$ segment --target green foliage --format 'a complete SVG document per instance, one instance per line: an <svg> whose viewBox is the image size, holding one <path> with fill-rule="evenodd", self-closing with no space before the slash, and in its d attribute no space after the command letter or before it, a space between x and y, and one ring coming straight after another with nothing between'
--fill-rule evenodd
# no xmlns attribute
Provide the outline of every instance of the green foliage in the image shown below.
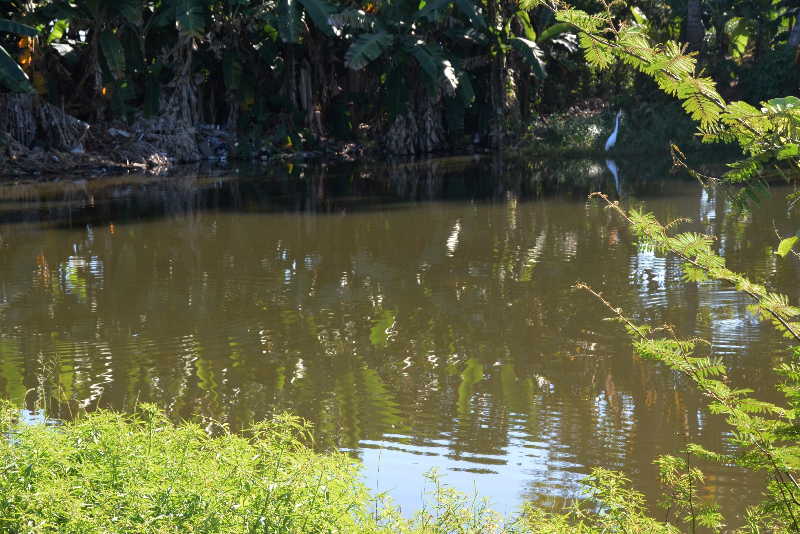
<svg viewBox="0 0 800 534"><path fill-rule="evenodd" d="M562 34L571 32L572 26L568 24L564 23L555 23L545 29L541 32L536 40L541 43L549 41L557 37Z"/></svg>
<svg viewBox="0 0 800 534"><path fill-rule="evenodd" d="M799 71L793 67L795 50L786 43L795 11L785 1L756 5L750 0L719 0L706 7L708 50L699 55L687 53L680 42L683 6L649 0L630 6L581 0L572 7L555 1L481 2L474 0L435 0L420 2L334 2L330 0L162 0L122 0L118 2L49 0L31 3L5 2L0 10L0 85L10 92L35 92L83 119L132 120L139 116L175 111L162 108L182 86L194 119L254 126L245 130L273 135L278 128L309 131L310 137L327 137L331 130L343 131L335 107L370 94L369 102L350 118L386 130L403 111L418 116L429 99L436 116L424 118L453 140L493 128L492 141L499 141L497 128L523 132L537 114L563 110L598 99L636 111L634 101L649 102L647 76L664 92L678 98L688 114L698 122L702 141L737 143L747 162L730 170L729 179L744 181L778 161L783 167L797 164L799 154L786 147L799 146L794 125L786 132L768 127L777 114L793 124L797 117L759 104L796 89ZM25 49L25 68L21 68L9 34L33 37L33 45ZM752 103L758 114L736 115L740 103L721 98L735 93ZM571 55L580 48L588 61L584 62ZM719 78L721 90L708 77ZM352 77L346 69L363 71ZM239 79L237 71L251 74Z"/></svg>
<svg viewBox="0 0 800 534"><path fill-rule="evenodd" d="M451 62L445 58L442 50L437 47L429 45L421 40L417 40L406 49L416 61L431 82L433 86L443 86L449 94L453 95L459 84L459 79Z"/></svg>
<svg viewBox="0 0 800 534"><path fill-rule="evenodd" d="M6 19L0 19L0 32L4 32L16 34L22 36L35 37L39 32L33 27Z"/></svg>
<svg viewBox="0 0 800 534"><path fill-rule="evenodd" d="M326 35L333 37L334 33L329 20L330 16L335 12L335 7L324 0L300 0L300 2L307 12L317 28Z"/></svg>
<svg viewBox="0 0 800 534"><path fill-rule="evenodd" d="M601 111L588 111L574 110L564 113L554 113L533 123L530 129L536 140L528 144L524 151L531 155L583 154L597 156L605 156L604 143L613 130L615 122L615 112L611 108ZM620 130L615 152L622 155L632 154L650 154L668 151L668 139L696 150L708 148L691 136L692 122L675 102L667 102L666 106L647 103L640 105L631 105L630 112L625 114Z"/></svg>
<svg viewBox="0 0 800 534"><path fill-rule="evenodd" d="M800 156L794 147L800 144L800 110L795 96L763 102L760 110L744 102L727 102L721 95L714 80L698 71L696 57L675 41L654 42L642 23L614 22L610 5L603 13L591 15L583 11L555 3L554 7L558 20L573 25L580 33L580 45L589 64L599 69L606 69L618 61L622 62L653 79L662 91L679 99L686 113L699 124L698 134L704 142L737 143L746 157L742 162L737 163L727 175L728 180L739 182L751 179L760 172L765 164L778 160L791 164L794 168L800 170Z"/></svg>
<svg viewBox="0 0 800 534"><path fill-rule="evenodd" d="M594 534L618 532L632 534L678 534L678 530L672 525L660 522L649 517L645 500L642 494L629 488L629 480L620 473L596 467L583 482L586 502L576 503L565 512L555 513L529 506L525 510L525 523L533 534Z"/></svg>
<svg viewBox="0 0 800 534"><path fill-rule="evenodd" d="M789 253L800 238L796 235L781 240L777 249L776 254L782 257L786 256Z"/></svg>
<svg viewBox="0 0 800 534"><path fill-rule="evenodd" d="M159 411L150 406L141 406L137 413L127 416L101 411L57 427L11 423L7 430L14 438L0 442L0 458L4 467L0 480L0 528L4 533L28 532L31 525L37 525L36 532L82 533L105 532L296 532L369 531L374 525L361 504L368 500L364 487L356 481L356 468L351 460L340 454L317 455L302 444L309 429L295 418L284 417L254 426L240 436L223 431L213 438L196 424L172 425Z"/></svg>
<svg viewBox="0 0 800 534"><path fill-rule="evenodd" d="M574 153L601 154L603 150L603 143L613 128L614 117L610 114L596 114L561 113L552 115L545 121L534 123L533 128L540 135L537 143L533 146L533 150L546 154L567 153Z"/></svg>
<svg viewBox="0 0 800 534"><path fill-rule="evenodd" d="M394 37L386 32L382 31L375 33L365 33L356 38L349 48L345 56L345 64L350 68L354 70L360 70L364 68L372 61L380 57L382 53L392 45L394 41Z"/></svg>
<svg viewBox="0 0 800 534"><path fill-rule="evenodd" d="M546 77L544 55L544 53L537 43L520 37L512 37L510 42L514 49L518 51L533 71L536 77L542 79Z"/></svg>
<svg viewBox="0 0 800 534"><path fill-rule="evenodd" d="M116 79L124 77L125 67L125 53L121 43L113 32L106 30L101 33L99 37L100 46L108 68Z"/></svg>
<svg viewBox="0 0 800 534"><path fill-rule="evenodd" d="M278 0L278 6L277 11L278 17L278 28L281 39L287 43L299 43L302 30L302 25L301 14L296 0Z"/></svg>
<svg viewBox="0 0 800 534"><path fill-rule="evenodd" d="M698 490L702 488L704 483L704 476L701 470L688 464L692 454L687 453L687 459L666 455L658 457L655 462L659 469L659 477L666 490L660 505L667 510L667 517L674 516L686 525L691 527L691 531L695 532L698 526L707 528L714 532L719 532L724 526L723 518L717 506L713 503L704 502L698 495Z"/></svg>
<svg viewBox="0 0 800 534"><path fill-rule="evenodd" d="M21 93L34 92L28 77L19 65L8 53L4 47L0 46L0 84L10 91Z"/></svg>
<svg viewBox="0 0 800 534"><path fill-rule="evenodd" d="M8 10L42 32L43 38L32 45L33 65L25 70L36 82L36 93L83 119L131 120L160 113L185 119L256 125L247 132L263 131L269 138L279 129L308 130L307 140L328 136L329 122L340 122L335 107L369 93L371 100L350 118L387 128L404 111L408 119L427 105L435 106L435 114L427 119L438 137L457 140L467 129L483 129L487 103L500 97L511 71L499 73L500 83L488 83L490 63L496 67L507 62L518 74L520 86L530 89L533 78L544 79L546 63L575 49L575 39L567 24L553 24L552 15L536 11L537 3L489 10L490 5L472 0L438 0L416 3L391 2L352 4L322 0L220 0L125 0L115 2L48 0L25 8L13 6ZM5 86L32 90L22 70L9 57L2 58ZM17 31L24 26L7 22L0 29ZM536 94L528 89L525 99L528 108ZM256 87L272 87L269 92L257 91ZM364 71L355 77L346 69ZM419 143L431 149L437 143Z"/></svg>
<svg viewBox="0 0 800 534"><path fill-rule="evenodd" d="M794 63L796 50L784 45L768 51L758 62L746 63L737 67L737 74L743 97L751 101L756 102L789 94L796 93L800 78L800 74Z"/></svg>
<svg viewBox="0 0 800 534"><path fill-rule="evenodd" d="M197 38L200 37L205 27L205 20L206 2L199 0L172 0L171 8L175 10L175 19L179 30L182 34Z"/></svg>
<svg viewBox="0 0 800 534"><path fill-rule="evenodd" d="M800 485L796 482L800 469L800 449L797 444L800 433L796 422L800 407L800 374L795 360L800 353L797 349L790 363L778 365L774 371L784 379L778 387L786 401L781 405L752 397L752 390L732 388L726 378L726 367L720 358L701 354L709 345L698 339L679 339L670 327L656 328L635 323L597 293L589 289L610 309L632 337L635 352L643 358L654 360L687 377L709 401L709 411L724 416L733 431L728 439L728 453L716 453L695 445L689 445L686 461L671 457L658 459L662 479L671 490L663 504L694 526L701 525L718 531L724 522L713 503L703 503L696 497L696 490L702 483L702 474L687 462L692 455L724 464L766 473L769 481L765 490L765 502L748 512L748 520L756 533L763 529L780 532L796 532L800 526ZM800 347L800 308L792 306L786 296L774 293L727 268L724 260L711 249L713 238L697 233L672 234L650 214L635 209L627 210L599 195L629 223L632 230L643 244L663 254L672 254L680 258L690 280L712 279L728 283L753 299L749 310L771 323L782 334Z"/></svg>
<svg viewBox="0 0 800 534"><path fill-rule="evenodd" d="M528 505L518 516L504 518L489 508L487 502L449 488L435 472L428 473L428 488L421 510L406 518L384 496L371 497L358 478L357 463L342 453L317 453L308 447L309 427L299 419L285 415L254 425L239 434L231 434L222 426L216 426L213 434L193 423L172 424L156 407L141 404L135 413L126 415L106 411L94 412L56 426L21 422L13 405L3 401L0 405L0 432L11 438L0 442L0 461L5 468L0 475L0 530L10 534L26 532L80 533L131 532L175 533L182 532L224 533L259 532L306 533L505 534L550 534L573 532L589 534L616 532L663 534L678 532L674 527L648 517L644 496L629 488L629 481L619 473L597 468L583 481L584 497L565 510L546 510Z"/></svg>

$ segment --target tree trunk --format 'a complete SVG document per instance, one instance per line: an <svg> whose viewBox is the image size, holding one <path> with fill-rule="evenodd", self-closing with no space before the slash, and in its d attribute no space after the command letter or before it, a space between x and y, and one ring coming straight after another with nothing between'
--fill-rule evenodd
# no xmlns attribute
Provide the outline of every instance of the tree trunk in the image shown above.
<svg viewBox="0 0 800 534"><path fill-rule="evenodd" d="M518 82L518 96L520 108L521 119L523 124L527 124L531 115L530 111L531 89L532 83L530 73L524 72L523 68L523 72Z"/></svg>
<svg viewBox="0 0 800 534"><path fill-rule="evenodd" d="M494 148L500 147L502 138L503 114L505 101L504 94L504 88L505 54L500 50L495 50L496 53L490 58L490 105L489 136L489 145ZM488 0L488 7L487 11L489 28L497 28L497 24L499 12L498 0Z"/></svg>
<svg viewBox="0 0 800 534"><path fill-rule="evenodd" d="M714 26L715 34L716 35L714 57L713 61L715 66L720 67L724 65L731 43L728 35L725 31L725 27L726 21L720 17L718 21ZM716 68L713 73L713 77L717 80L718 86L725 96L725 89L730 87L730 72L728 68ZM710 58L711 53L707 54Z"/></svg>
<svg viewBox="0 0 800 534"><path fill-rule="evenodd" d="M295 55L295 48L293 44L287 44L286 57L287 69L286 80L287 84L285 88L290 111L293 111L299 108L298 101L296 73L297 65L296 66L297 61ZM293 127L293 113L289 113L289 119L291 124Z"/></svg>
<svg viewBox="0 0 800 534"><path fill-rule="evenodd" d="M443 148L445 135L444 128L442 108L442 100L441 95L437 93L435 97L426 96L423 100L424 103L421 112L420 143L418 147L418 151L424 153L432 152Z"/></svg>
<svg viewBox="0 0 800 534"><path fill-rule="evenodd" d="M32 95L26 94L4 93L0 95L0 135L4 134L8 134L16 141L27 147L31 147L37 135L37 125L34 113L34 104Z"/></svg>
<svg viewBox="0 0 800 534"><path fill-rule="evenodd" d="M433 152L444 147L445 135L442 108L442 100L441 95L438 91L434 97L427 94L409 101L407 110L396 117L385 136L385 142L388 152L399 155L413 155Z"/></svg>
<svg viewBox="0 0 800 534"><path fill-rule="evenodd" d="M507 68L505 69L504 90L503 94L504 98L504 108L506 124L510 126L511 131L514 131L521 126L521 108L519 90L519 86L520 78L525 75L520 73L519 64L512 67L508 66L508 62L506 62Z"/></svg>
<svg viewBox="0 0 800 534"><path fill-rule="evenodd" d="M705 34L705 30L702 19L702 5L701 0L688 0L687 8L686 31L686 40L689 45L689 50L694 51L701 52Z"/></svg>
<svg viewBox="0 0 800 534"><path fill-rule="evenodd" d="M299 87L301 106L305 116L305 127L311 131L314 137L319 138L324 137L324 132L322 128L320 113L321 106L315 96L314 88L319 86L319 83L314 83L313 78L313 66L305 59L300 69L300 85Z"/></svg>

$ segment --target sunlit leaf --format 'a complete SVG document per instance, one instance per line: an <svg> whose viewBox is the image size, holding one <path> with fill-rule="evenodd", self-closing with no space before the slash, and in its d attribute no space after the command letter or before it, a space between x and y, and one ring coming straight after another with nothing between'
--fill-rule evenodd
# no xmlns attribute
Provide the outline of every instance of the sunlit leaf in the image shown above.
<svg viewBox="0 0 800 534"><path fill-rule="evenodd" d="M68 19L62 19L54 22L53 28L48 36L47 41L48 44L60 39L64 36L69 27L69 23Z"/></svg>
<svg viewBox="0 0 800 534"><path fill-rule="evenodd" d="M322 32L327 35L331 36L334 34L330 19L330 15L335 12L335 8L325 0L299 0L314 23L315 26Z"/></svg>
<svg viewBox="0 0 800 534"><path fill-rule="evenodd" d="M542 31L536 40L539 43L543 43L548 41L564 33L568 33L574 31L572 25L567 23L557 23L548 27Z"/></svg>
<svg viewBox="0 0 800 534"><path fill-rule="evenodd" d="M644 12L637 6L632 6L630 9L632 15L637 24L644 26L648 25L648 19Z"/></svg>
<svg viewBox="0 0 800 534"><path fill-rule="evenodd" d="M791 237L783 239L780 243L777 249L776 254L782 257L784 257L789 253L796 243L800 238L800 237L796 236L791 236Z"/></svg>
<svg viewBox="0 0 800 534"><path fill-rule="evenodd" d="M199 37L205 29L205 3L201 0L173 0L175 7L175 16L179 29L182 33L196 37Z"/></svg>
<svg viewBox="0 0 800 534"><path fill-rule="evenodd" d="M520 37L513 37L510 42L513 48L521 55L524 60L531 68L535 76L540 79L546 78L544 53L537 43Z"/></svg>
<svg viewBox="0 0 800 534"><path fill-rule="evenodd" d="M798 156L800 153L800 146L793 143L782 146L777 152L777 158L781 160L783 159L787 159Z"/></svg>

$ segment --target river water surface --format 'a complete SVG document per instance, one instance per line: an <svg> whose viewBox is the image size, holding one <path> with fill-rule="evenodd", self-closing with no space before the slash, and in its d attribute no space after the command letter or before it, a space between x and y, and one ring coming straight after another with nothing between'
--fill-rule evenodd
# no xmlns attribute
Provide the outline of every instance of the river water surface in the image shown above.
<svg viewBox="0 0 800 534"><path fill-rule="evenodd" d="M425 488L423 473L436 466L448 484L489 497L499 511L510 512L527 500L553 504L580 495L579 481L593 465L623 470L652 499L659 493L653 457L678 450L691 440L719 450L727 428L680 377L653 363L636 360L621 326L603 320L607 313L592 297L571 288L576 281L586 281L639 319L675 325L681 333L705 337L725 360L732 383L750 386L772 399L770 366L786 356L785 341L746 312L747 298L717 283L683 283L678 262L639 248L619 218L585 199L588 191L603 190L632 203L643 202L662 219L692 218L686 229L711 233L732 267L788 294L795 305L800 295L798 262L773 255L776 228L786 236L800 227L800 218L788 215L778 188L749 216L738 215L722 192L704 191L696 182L620 163L616 181L603 162L541 162L524 165L456 160L339 169L287 168L159 179L66 180L45 184L0 184L0 395L31 407L45 402L54 416L67 417L81 407L129 409L138 401L155 401L175 417L198 417L227 423L233 428L286 409L314 422L319 447L339 446L364 461L365 482L378 491L387 491L407 512L418 508ZM754 498L755 482L728 470L710 466L707 487L729 512Z"/></svg>

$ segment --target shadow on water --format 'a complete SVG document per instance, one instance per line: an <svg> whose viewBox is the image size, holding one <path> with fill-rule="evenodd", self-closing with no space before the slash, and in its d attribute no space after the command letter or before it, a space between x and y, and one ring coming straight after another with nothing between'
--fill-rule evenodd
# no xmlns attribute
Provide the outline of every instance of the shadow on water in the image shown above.
<svg viewBox="0 0 800 534"><path fill-rule="evenodd" d="M109 407L128 410L138 401L155 401L175 417L222 421L234 428L287 409L314 422L319 447L340 447L363 459L368 484L391 493L406 510L418 506L423 472L436 465L446 471L448 481L469 492L474 487L509 510L524 500L551 501L576 495L580 478L594 465L624 470L652 498L658 493L653 457L682 447L688 439L717 449L727 428L680 377L633 357L626 337L591 298L570 289L577 280L589 283L644 320L673 324L683 333L705 337L725 360L732 383L767 391L773 382L769 368L783 353L783 342L746 313L747 300L719 284L684 284L677 262L638 248L623 224L603 208L586 202L586 193L599 189L646 203L660 218L690 217L689 229L711 233L731 266L799 300L798 265L779 261L769 250L774 224L786 234L800 223L778 208L778 195L747 219L734 215L726 198L642 162L616 161L617 182L603 160L515 161L456 159L327 168L286 164L269 172L241 168L237 175L0 186L0 395L32 407L45 403L54 417L66 417L82 408ZM711 469L707 485L728 510L737 511L756 487L724 470Z"/></svg>
<svg viewBox="0 0 800 534"><path fill-rule="evenodd" d="M583 198L591 191L619 192L621 186L617 164L610 160L605 161L610 173L596 160L522 161L472 156L390 163L385 165L343 164L335 166L290 164L273 166L266 171L255 168L240 168L232 175L184 174L169 178L124 178L13 184L0 184L0 224L31 223L66 228L88 224L101 225L112 221L122 223L211 210L220 211L261 213L297 211L319 214L398 209L408 202L441 201L483 201L504 200L510 193L521 201L552 196ZM624 171L637 178L630 183L631 192L645 195L662 193L669 162L664 160L655 169L650 161L633 160L623 163Z"/></svg>

